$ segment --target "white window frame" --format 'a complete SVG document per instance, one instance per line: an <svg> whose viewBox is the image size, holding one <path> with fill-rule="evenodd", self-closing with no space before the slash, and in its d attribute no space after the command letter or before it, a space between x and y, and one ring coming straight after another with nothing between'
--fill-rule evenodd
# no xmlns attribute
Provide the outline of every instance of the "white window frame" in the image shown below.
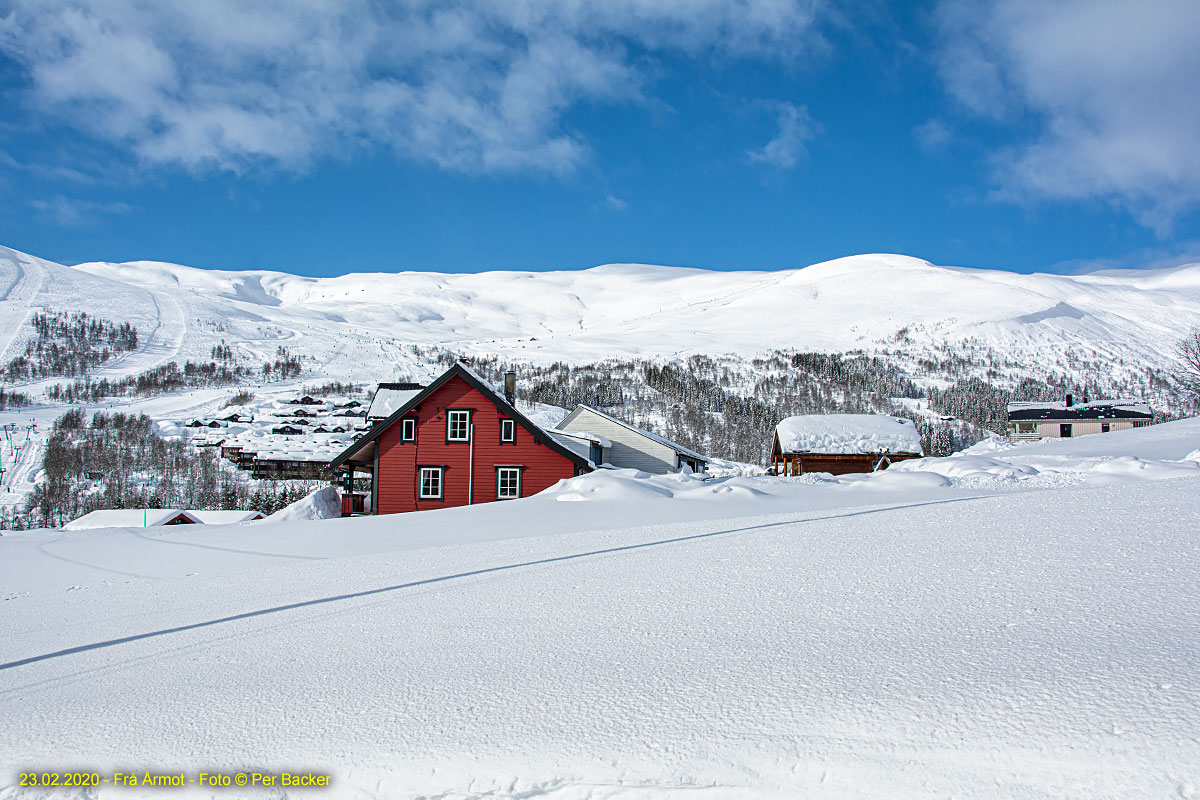
<svg viewBox="0 0 1200 800"><path fill-rule="evenodd" d="M418 468L418 500L440 500L444 499L444 478L445 468L438 466L423 466ZM431 477L435 476L437 493L435 494L426 491L426 475Z"/></svg>
<svg viewBox="0 0 1200 800"><path fill-rule="evenodd" d="M508 418L500 418L500 443L515 443L515 431L516 427L515 420Z"/></svg>
<svg viewBox="0 0 1200 800"><path fill-rule="evenodd" d="M401 420L401 442L415 442L416 434L416 423L417 421L415 417L403 417Z"/></svg>
<svg viewBox="0 0 1200 800"><path fill-rule="evenodd" d="M470 438L470 424L471 412L468 410L447 410L446 442L468 442ZM461 436L453 436L456 425L456 420L462 422L462 426L463 432Z"/></svg>
<svg viewBox="0 0 1200 800"><path fill-rule="evenodd" d="M498 466L496 469L496 497L497 501L504 500L518 499L521 497L522 485L522 472L523 468L519 466ZM515 475L515 493L511 494L504 494L504 479L506 475Z"/></svg>

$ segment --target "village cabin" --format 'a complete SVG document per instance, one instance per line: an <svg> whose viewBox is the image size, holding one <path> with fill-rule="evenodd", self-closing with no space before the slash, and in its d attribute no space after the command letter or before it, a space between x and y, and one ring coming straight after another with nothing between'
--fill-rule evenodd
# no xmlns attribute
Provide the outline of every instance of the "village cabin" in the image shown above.
<svg viewBox="0 0 1200 800"><path fill-rule="evenodd" d="M789 476L815 472L838 474L867 473L887 468L894 461L923 457L920 435L912 420L884 415L852 414L832 414L828 415L806 415L787 417L778 424L774 433L771 451L771 474Z"/></svg>
<svg viewBox="0 0 1200 800"><path fill-rule="evenodd" d="M644 430L587 405L579 405L549 432L558 441L596 464L619 468L631 468L655 474L663 474L683 469L698 473L705 471L709 461L708 457L653 433Z"/></svg>
<svg viewBox="0 0 1200 800"><path fill-rule="evenodd" d="M92 511L62 526L67 530L84 530L102 528L133 527L149 527L168 526L200 523L194 512L180 509L103 509Z"/></svg>
<svg viewBox="0 0 1200 800"><path fill-rule="evenodd" d="M516 499L540 492L558 481L591 471L592 462L562 444L515 409L515 375L507 376L503 395L467 366L458 362L426 387L418 388L411 384L380 385L368 414L375 424L328 463L343 487L343 515L367 511L367 498L354 490L361 484L356 475L369 478L370 513L387 514ZM387 417L376 418L388 408Z"/></svg>
<svg viewBox="0 0 1200 800"><path fill-rule="evenodd" d="M1147 426L1153 422L1153 411L1147 403L1131 400L1091 401L1085 396L1083 403L1075 403L1073 395L1067 394L1062 402L1014 402L1008 404L1007 411L1009 438L1015 441L1034 441L1046 438L1069 438Z"/></svg>

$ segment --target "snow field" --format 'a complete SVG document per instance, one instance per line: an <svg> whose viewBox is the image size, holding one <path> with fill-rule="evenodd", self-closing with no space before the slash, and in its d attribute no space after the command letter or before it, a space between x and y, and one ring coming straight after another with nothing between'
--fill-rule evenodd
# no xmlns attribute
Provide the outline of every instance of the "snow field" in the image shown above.
<svg viewBox="0 0 1200 800"><path fill-rule="evenodd" d="M336 797L583 798L701 797L1086 798L1187 797L1200 780L1200 628L1197 475L1183 458L1197 449L1200 421L1184 421L1149 429L930 462L1017 470L986 487L965 487L947 470L892 470L870 478L734 478L706 483L691 477L598 472L520 502L388 517L176 529L30 532L0 537L0 700L9 734L0 743L0 764L82 762L100 769L142 763L165 769L308 768L333 772ZM1164 469L1174 462L1184 476L1144 481L1128 470L1117 485L1089 486L1080 476L1133 457ZM1034 491L1021 482L1021 463L1076 472L1077 478ZM102 788L99 797L132 795ZM560 503L572 491L588 499ZM719 492L726 485L759 493Z"/></svg>

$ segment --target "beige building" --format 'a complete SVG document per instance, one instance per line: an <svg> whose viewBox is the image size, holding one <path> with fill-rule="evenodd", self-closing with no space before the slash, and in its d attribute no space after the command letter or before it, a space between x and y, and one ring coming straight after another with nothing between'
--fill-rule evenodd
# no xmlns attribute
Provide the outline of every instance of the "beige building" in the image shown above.
<svg viewBox="0 0 1200 800"><path fill-rule="evenodd" d="M1146 426L1151 424L1153 417L1151 407L1143 402L1131 400L1091 401L1076 404L1069 393L1063 402L1016 402L1008 404L1008 431L1010 439L1017 441L1028 441L1049 438L1070 438Z"/></svg>

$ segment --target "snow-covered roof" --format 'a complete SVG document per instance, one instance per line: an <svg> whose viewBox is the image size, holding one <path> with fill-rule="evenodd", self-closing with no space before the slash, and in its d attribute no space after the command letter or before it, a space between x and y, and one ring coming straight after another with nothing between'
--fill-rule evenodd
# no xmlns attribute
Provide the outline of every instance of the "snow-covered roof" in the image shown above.
<svg viewBox="0 0 1200 800"><path fill-rule="evenodd" d="M907 419L884 415L852 414L830 414L826 415L806 415L786 417L777 426L775 431L781 453L873 454L885 450L891 453L923 453L920 435L914 422Z"/></svg>
<svg viewBox="0 0 1200 800"><path fill-rule="evenodd" d="M583 439L564 435L564 432L555 430L547 430L546 432L549 437L561 446L569 450L582 458L590 460L590 442Z"/></svg>
<svg viewBox="0 0 1200 800"><path fill-rule="evenodd" d="M423 391L423 387L411 388L390 388L385 384L381 384L373 398L366 415L368 419L385 419Z"/></svg>
<svg viewBox="0 0 1200 800"><path fill-rule="evenodd" d="M708 457L663 437L645 430L607 414L591 406L582 404L577 408L586 410L607 420L622 426L649 439L674 450L679 454L708 463ZM554 431L559 432L557 426Z"/></svg>
<svg viewBox="0 0 1200 800"><path fill-rule="evenodd" d="M590 443L594 443L604 448L612 448L612 442L601 435L588 432L577 432L554 429L548 429L547 432L556 438L565 437L582 440Z"/></svg>
<svg viewBox="0 0 1200 800"><path fill-rule="evenodd" d="M1069 419L1073 420L1094 419L1126 419L1153 418L1152 410L1148 403L1130 399L1120 399L1075 403L1069 406L1064 401L1050 402L1010 402L1007 408L1009 420L1048 420Z"/></svg>
<svg viewBox="0 0 1200 800"><path fill-rule="evenodd" d="M190 514L203 524L233 524L263 518L263 514L257 511L233 510L188 510Z"/></svg>
<svg viewBox="0 0 1200 800"><path fill-rule="evenodd" d="M66 530L83 530L101 528L126 527L149 527L160 526L181 515L194 523L199 521L192 512L179 509L103 509L93 511L62 526Z"/></svg>

